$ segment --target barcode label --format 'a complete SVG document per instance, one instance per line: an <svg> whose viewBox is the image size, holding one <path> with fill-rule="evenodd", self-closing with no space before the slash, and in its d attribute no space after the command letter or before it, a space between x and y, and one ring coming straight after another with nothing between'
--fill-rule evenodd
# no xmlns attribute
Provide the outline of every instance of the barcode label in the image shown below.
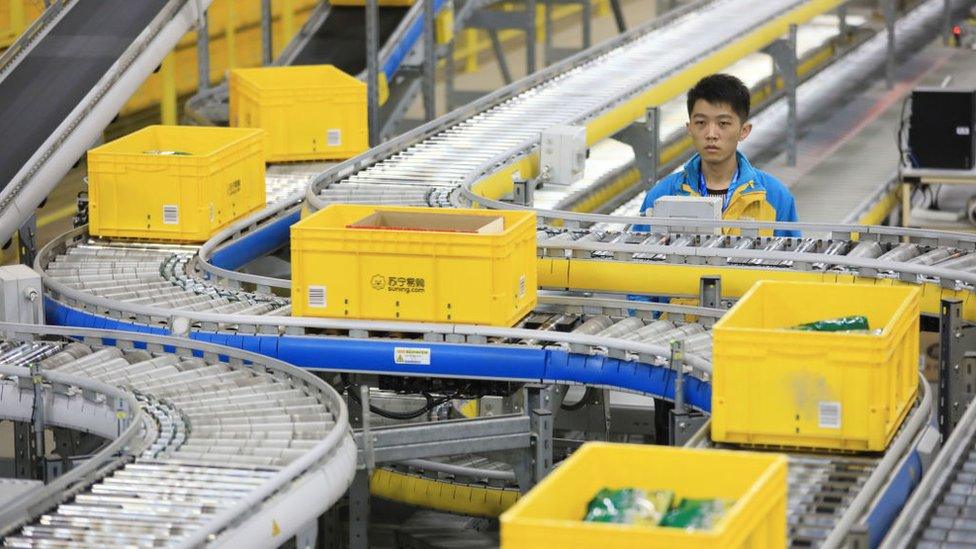
<svg viewBox="0 0 976 549"><path fill-rule="evenodd" d="M327 145L331 147L336 147L341 145L342 133L340 129L328 129L327 132Z"/></svg>
<svg viewBox="0 0 976 549"><path fill-rule="evenodd" d="M309 286L308 291L308 307L325 308L326 306L326 286Z"/></svg>
<svg viewBox="0 0 976 549"><path fill-rule="evenodd" d="M526 277L524 274L520 276L519 281L518 296L521 297L525 295L526 291Z"/></svg>
<svg viewBox="0 0 976 549"><path fill-rule="evenodd" d="M177 205L163 205L163 223L172 225L179 224L179 209Z"/></svg>
<svg viewBox="0 0 976 549"><path fill-rule="evenodd" d="M834 401L821 401L818 405L818 422L820 428L841 429L841 403Z"/></svg>

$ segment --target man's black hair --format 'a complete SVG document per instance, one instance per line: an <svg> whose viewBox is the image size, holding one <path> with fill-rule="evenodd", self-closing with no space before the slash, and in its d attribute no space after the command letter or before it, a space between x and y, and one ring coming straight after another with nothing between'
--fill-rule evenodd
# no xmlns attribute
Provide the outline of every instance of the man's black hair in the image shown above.
<svg viewBox="0 0 976 549"><path fill-rule="evenodd" d="M742 124L748 119L750 112L750 94L748 89L740 79L732 75L719 73L707 76L701 79L687 94L687 109L690 116L696 102L700 99L714 105L727 104L739 117Z"/></svg>

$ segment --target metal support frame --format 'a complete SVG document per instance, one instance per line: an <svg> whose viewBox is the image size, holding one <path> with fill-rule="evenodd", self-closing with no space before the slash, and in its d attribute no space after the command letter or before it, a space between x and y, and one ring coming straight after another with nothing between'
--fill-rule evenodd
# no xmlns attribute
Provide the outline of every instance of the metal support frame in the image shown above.
<svg viewBox="0 0 976 549"><path fill-rule="evenodd" d="M424 0L424 26L423 43L424 53L422 87L424 116L426 123L436 118L436 90L435 85L437 56L435 34L435 9L434 0Z"/></svg>
<svg viewBox="0 0 976 549"><path fill-rule="evenodd" d="M789 28L788 38L780 39L768 45L763 51L773 59L775 65L784 80L784 92L786 96L788 108L786 135L786 162L788 166L795 166L797 158L798 123L797 110L798 65L797 52L797 27L794 23Z"/></svg>
<svg viewBox="0 0 976 549"><path fill-rule="evenodd" d="M704 424L708 418L703 414L686 407L684 399L684 370L683 341L671 341L671 348L670 367L676 372L675 385L675 396L674 405L669 414L668 444L672 446L683 446Z"/></svg>
<svg viewBox="0 0 976 549"><path fill-rule="evenodd" d="M642 181L647 181L649 185L653 185L657 179L657 175L660 164L660 109L657 105L647 108L645 115L645 121L633 123L614 135L614 139L624 142L633 148L635 156L635 163L638 169Z"/></svg>
<svg viewBox="0 0 976 549"><path fill-rule="evenodd" d="M554 400L552 396L554 385L528 384L524 386L525 399L523 408L530 422L531 435L529 444L526 449L519 453L514 468L520 491L525 493L546 476L552 468L553 442L553 410Z"/></svg>
<svg viewBox="0 0 976 549"><path fill-rule="evenodd" d="M467 21L467 27L486 30L505 85L512 83L513 77L505 59L504 52L497 32L503 30L518 30L524 32L526 52L526 74L533 74L536 70L536 0L525 0L523 10L503 11L488 7L479 9L471 14ZM448 111L462 105L467 104L485 95L486 91L460 91L455 89L453 83L453 61L449 61L450 65L446 74L447 106ZM449 52L449 59L452 59L452 52Z"/></svg>
<svg viewBox="0 0 976 549"><path fill-rule="evenodd" d="M543 59L544 65L548 66L577 52L590 48L592 41L592 5L591 0L544 0L545 4L544 17L544 44ZM559 48L554 45L554 33L553 10L558 4L579 4L581 8L581 38L582 44L580 49L572 48Z"/></svg>
<svg viewBox="0 0 976 549"><path fill-rule="evenodd" d="M440 421L374 428L370 431L374 446L373 453L375 464L459 454L523 449L530 446L530 418L522 413L485 418ZM359 449L359 460L363 465L367 455L364 449L364 432L356 432L355 436Z"/></svg>
<svg viewBox="0 0 976 549"><path fill-rule="evenodd" d="M368 549L368 529L370 509L369 474L365 469L358 469L349 490L349 549Z"/></svg>
<svg viewBox="0 0 976 549"><path fill-rule="evenodd" d="M897 16L896 9L895 0L880 0L887 33L887 46L886 69L885 73L887 89L893 89L895 77L896 47L895 34L894 29Z"/></svg>
<svg viewBox="0 0 976 549"><path fill-rule="evenodd" d="M618 32L622 34L627 31L627 27L622 8L620 4L620 0L609 0L610 5Z"/></svg>
<svg viewBox="0 0 976 549"><path fill-rule="evenodd" d="M18 230L18 249L20 262L28 266L33 266L37 251L36 241L37 229L37 222L36 213L33 213L27 220Z"/></svg>
<svg viewBox="0 0 976 549"><path fill-rule="evenodd" d="M349 491L349 545L351 549L365 549L369 548L368 535L368 530L370 507L369 481L375 468L375 442L370 425L370 414L366 411L370 410L370 393L368 384L364 383L359 386L359 401L361 408L362 431L356 445L360 448L360 457L357 461L357 470L352 484Z"/></svg>
<svg viewBox="0 0 976 549"><path fill-rule="evenodd" d="M262 65L267 66L271 65L273 61L273 45L271 0L262 0L261 5L261 22L262 44Z"/></svg>
<svg viewBox="0 0 976 549"><path fill-rule="evenodd" d="M969 403L976 394L976 326L964 325L961 318L962 301L957 299L944 299L941 303L940 326L939 391L939 428L944 442L963 415Z"/></svg>
<svg viewBox="0 0 976 549"><path fill-rule="evenodd" d="M197 27L197 42L196 47L197 51L198 71L198 91L202 92L206 90L210 87L210 64L209 41L208 11L204 10L200 14Z"/></svg>
<svg viewBox="0 0 976 549"><path fill-rule="evenodd" d="M850 31L847 19L848 12L847 8L847 4L842 4L837 7L836 14L838 18L838 28L839 34L842 39L846 40Z"/></svg>
<svg viewBox="0 0 976 549"><path fill-rule="evenodd" d="M368 121L368 136L370 146L376 146L379 141L379 67L379 45L378 0L366 0L366 50L367 72L367 99Z"/></svg>
<svg viewBox="0 0 976 549"><path fill-rule="evenodd" d="M33 432L33 425L29 422L14 422L14 478L39 480L36 475L39 466L37 462L36 441Z"/></svg>

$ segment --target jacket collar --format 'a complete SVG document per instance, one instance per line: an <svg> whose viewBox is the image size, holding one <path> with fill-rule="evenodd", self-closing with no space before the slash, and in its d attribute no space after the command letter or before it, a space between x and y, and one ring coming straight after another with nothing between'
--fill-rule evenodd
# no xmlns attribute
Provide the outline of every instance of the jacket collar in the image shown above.
<svg viewBox="0 0 976 549"><path fill-rule="evenodd" d="M758 180L756 170L741 152L736 151L736 156L738 163L738 176L735 181L731 182L730 189L733 197L744 193L765 190L760 181ZM684 165L685 183L697 191L698 187L701 170L701 156L697 153ZM751 183L747 188L739 189L739 186Z"/></svg>

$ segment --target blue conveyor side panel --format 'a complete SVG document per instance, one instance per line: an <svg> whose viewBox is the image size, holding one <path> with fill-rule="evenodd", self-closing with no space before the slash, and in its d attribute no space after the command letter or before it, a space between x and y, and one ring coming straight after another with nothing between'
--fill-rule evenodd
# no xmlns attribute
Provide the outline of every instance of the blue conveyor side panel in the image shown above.
<svg viewBox="0 0 976 549"><path fill-rule="evenodd" d="M668 368L614 359L598 355L593 356L571 353L562 350L515 346L432 343L303 336L279 336L267 334L234 334L194 331L189 335L193 339L254 351L304 368L367 372L385 375L410 375L520 381L564 382L607 386L672 399L674 395L674 374ZM72 308L45 297L45 308L48 324L89 327L166 335L165 329L106 318ZM689 404L705 411L710 409L711 389L709 384L688 375L685 379L685 398ZM429 349L430 364L400 364L395 358L396 348Z"/></svg>
<svg viewBox="0 0 976 549"><path fill-rule="evenodd" d="M867 519L869 547L873 549L879 546L914 490L918 485L924 473L921 459L917 451L913 450L901 466L872 510Z"/></svg>
<svg viewBox="0 0 976 549"><path fill-rule="evenodd" d="M220 268L230 270L236 269L255 259L268 255L288 243L291 225L298 222L300 218L300 212L295 212L258 229L257 229L217 250L210 259L211 264Z"/></svg>

